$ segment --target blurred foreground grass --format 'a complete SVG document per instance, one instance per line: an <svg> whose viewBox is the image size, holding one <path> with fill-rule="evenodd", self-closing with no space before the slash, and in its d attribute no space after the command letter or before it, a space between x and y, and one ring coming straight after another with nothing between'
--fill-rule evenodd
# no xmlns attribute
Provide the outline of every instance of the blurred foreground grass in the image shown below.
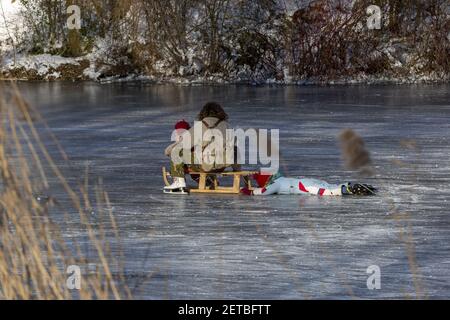
<svg viewBox="0 0 450 320"><path fill-rule="evenodd" d="M0 299L119 299L130 298L131 294L125 283L122 270L123 257L111 255L111 238L106 237L105 230L112 230L113 238L118 239L117 227L110 207L107 193L97 184L89 191L87 175L79 187L75 188L69 184L48 151L36 127L36 123L45 126L45 122L21 96L14 83L0 85ZM73 239L69 239L60 222L56 223L52 217L52 213L64 216L64 221L72 224L75 220L81 229L77 230L87 238L82 245ZM63 205L51 197L37 196L48 194L49 185L55 183L63 190L69 200ZM79 266L82 271L80 281L81 287L77 290L70 290L70 276L67 272L68 266ZM98 222L93 224L88 215L94 211ZM60 149L62 156L66 158L64 152ZM91 249L86 253L86 247Z"/></svg>

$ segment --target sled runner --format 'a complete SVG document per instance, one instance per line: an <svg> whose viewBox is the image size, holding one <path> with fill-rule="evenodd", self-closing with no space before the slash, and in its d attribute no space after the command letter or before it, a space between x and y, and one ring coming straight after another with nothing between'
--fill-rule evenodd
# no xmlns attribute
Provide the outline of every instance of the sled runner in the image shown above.
<svg viewBox="0 0 450 320"><path fill-rule="evenodd" d="M198 176L198 188L189 188L188 192L191 193L225 194L240 194L241 185L241 181L244 181L244 186L251 190L252 190L251 179L249 179L250 176L258 172L246 171L239 171L235 172L231 171L217 172L218 173L208 172L197 172L189 171L188 175L194 176ZM170 175L167 171L165 167L163 167L162 170L164 182L166 186L170 186L170 180L169 182ZM224 186L219 183L220 178L228 178L233 178L233 182L232 186ZM169 193L178 193L183 194L182 189L179 193L178 190Z"/></svg>

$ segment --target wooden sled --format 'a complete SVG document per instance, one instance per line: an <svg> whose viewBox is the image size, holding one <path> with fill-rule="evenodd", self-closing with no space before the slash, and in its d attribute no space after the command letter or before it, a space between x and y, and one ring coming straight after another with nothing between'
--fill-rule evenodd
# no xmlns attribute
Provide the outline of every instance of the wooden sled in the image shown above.
<svg viewBox="0 0 450 320"><path fill-rule="evenodd" d="M259 172L247 171L243 171L235 172L231 171L217 172L191 172L190 170L189 175L199 175L199 183L197 188L189 188L189 193L197 193L220 194L240 194L241 186L241 181L243 181L245 186L252 191L251 179L248 177ZM219 177L233 177L233 186L223 186L219 184ZM169 180L170 175L167 171L165 167L163 167L162 170L164 182L167 187L171 184ZM206 181L209 180L209 183Z"/></svg>

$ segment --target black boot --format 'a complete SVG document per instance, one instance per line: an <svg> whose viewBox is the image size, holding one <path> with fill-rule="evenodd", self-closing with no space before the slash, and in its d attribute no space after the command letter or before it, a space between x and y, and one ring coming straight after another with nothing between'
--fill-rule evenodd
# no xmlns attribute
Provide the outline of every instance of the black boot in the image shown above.
<svg viewBox="0 0 450 320"><path fill-rule="evenodd" d="M377 189L374 187L370 185L366 184L352 183L351 182L342 187L342 191L343 195L352 195L365 196L376 195Z"/></svg>

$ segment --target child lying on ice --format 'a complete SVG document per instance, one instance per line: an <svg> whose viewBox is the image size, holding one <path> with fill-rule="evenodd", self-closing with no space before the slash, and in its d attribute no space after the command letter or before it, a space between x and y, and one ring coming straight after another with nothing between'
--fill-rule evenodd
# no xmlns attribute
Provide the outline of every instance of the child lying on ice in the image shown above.
<svg viewBox="0 0 450 320"><path fill-rule="evenodd" d="M349 182L344 184L333 185L321 180L306 178L287 178L278 173L274 175L255 174L252 177L257 183L259 187L253 190L249 190L248 188L243 188L240 193L247 195L263 196L276 194L280 194L284 195L289 194L306 194L324 196L335 196L358 195L374 195L377 190L372 186L365 184L353 183Z"/></svg>

